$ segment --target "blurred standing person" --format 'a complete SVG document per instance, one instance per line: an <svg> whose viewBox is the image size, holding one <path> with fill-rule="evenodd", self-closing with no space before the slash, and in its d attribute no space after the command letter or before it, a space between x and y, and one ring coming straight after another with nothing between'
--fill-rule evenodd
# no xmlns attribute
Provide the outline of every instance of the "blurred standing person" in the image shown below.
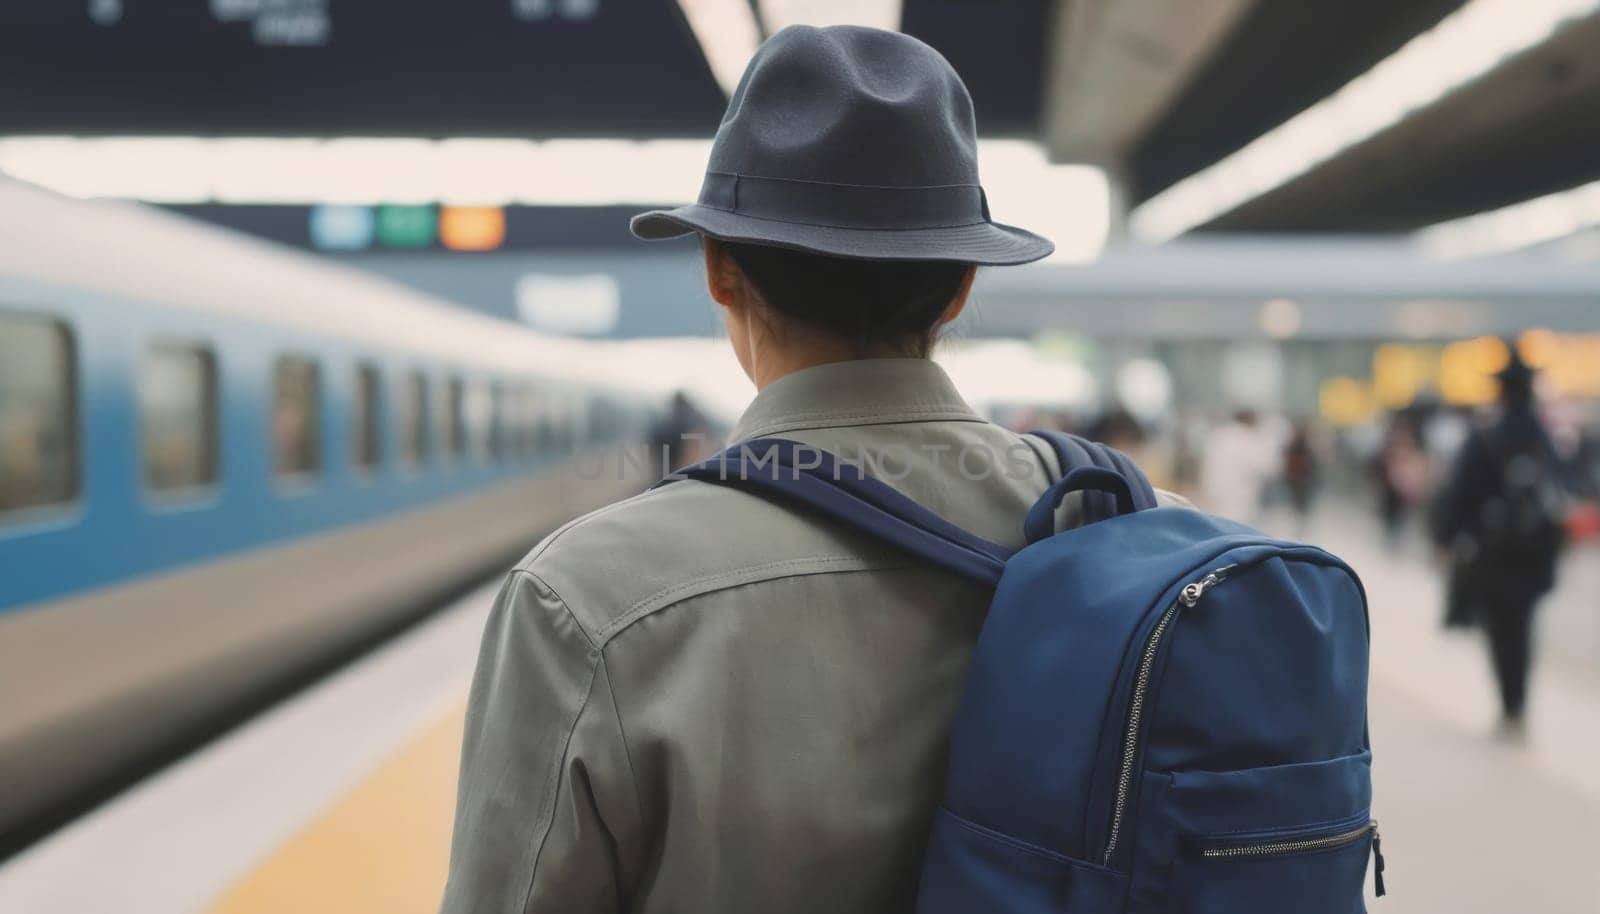
<svg viewBox="0 0 1600 914"><path fill-rule="evenodd" d="M1471 430L1473 424L1470 413L1462 408L1439 407L1432 410L1422 425L1422 443L1433 465L1439 467L1452 465Z"/></svg>
<svg viewBox="0 0 1600 914"><path fill-rule="evenodd" d="M1218 515L1248 523L1255 522L1265 487L1279 470L1276 450L1260 426L1258 415L1250 410L1240 410L1227 422L1212 432L1205 442L1200 475L1201 494L1207 508Z"/></svg>
<svg viewBox="0 0 1600 914"><path fill-rule="evenodd" d="M1451 552L1450 612L1453 617L1481 621L1486 632L1503 711L1502 731L1510 737L1523 734L1528 679L1532 660L1533 617L1537 602L1554 587L1557 560L1565 539L1564 519L1566 495L1561 468L1547 431L1535 409L1534 373L1513 351L1510 364L1500 375L1501 409L1494 422L1467 437L1436 507L1433 534L1437 543Z"/></svg>
<svg viewBox="0 0 1600 914"><path fill-rule="evenodd" d="M1413 422L1398 413L1391 422L1376 460L1374 471L1379 489L1379 512L1388 544L1392 547L1400 545L1406 522L1411 512L1423 499L1428 489L1431 468L1428 453L1421 448Z"/></svg>
<svg viewBox="0 0 1600 914"><path fill-rule="evenodd" d="M708 440L710 435L710 422L695 406L683 390L673 393L666 415L654 424L650 432L651 460L661 459L663 463L661 470L663 474L699 461L710 454L713 448Z"/></svg>
<svg viewBox="0 0 1600 914"><path fill-rule="evenodd" d="M1173 468L1173 461L1170 455L1161 453L1152 435L1136 416L1124 408L1118 407L1110 410L1091 427L1088 437L1107 444L1125 453L1145 471L1152 484L1161 489L1173 491L1179 483Z"/></svg>
<svg viewBox="0 0 1600 914"><path fill-rule="evenodd" d="M1282 474L1296 518L1297 536L1303 537L1308 526L1315 495L1319 467L1313 443L1309 421L1303 419L1295 423L1289 440L1284 449Z"/></svg>

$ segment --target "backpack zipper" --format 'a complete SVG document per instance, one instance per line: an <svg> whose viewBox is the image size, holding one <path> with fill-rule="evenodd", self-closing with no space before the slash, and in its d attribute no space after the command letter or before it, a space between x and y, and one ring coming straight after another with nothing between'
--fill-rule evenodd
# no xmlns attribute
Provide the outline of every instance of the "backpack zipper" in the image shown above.
<svg viewBox="0 0 1600 914"><path fill-rule="evenodd" d="M1381 838L1378 822L1374 819L1364 825L1336 834L1314 838L1214 846L1202 849L1202 856L1211 859L1255 859L1288 855L1347 846L1361 840L1370 834L1372 839L1371 851L1373 859L1374 892L1377 897L1384 897L1386 893L1384 877L1385 863L1381 848Z"/></svg>
<svg viewBox="0 0 1600 914"><path fill-rule="evenodd" d="M1287 855L1339 847L1357 842L1370 834L1377 840L1378 823L1374 820L1355 828L1337 834L1313 838L1218 846L1205 848L1201 854L1207 858L1256 858Z"/></svg>
<svg viewBox="0 0 1600 914"><path fill-rule="evenodd" d="M1181 589L1177 598L1163 614L1147 640L1135 678L1134 689L1130 704L1114 801L1112 818L1103 863L1109 867L1117 847L1130 793L1137 755L1145 701L1153 666L1164 637L1181 608L1193 608L1208 590L1225 580L1235 565L1231 564L1211 571L1198 580L1187 584Z"/></svg>

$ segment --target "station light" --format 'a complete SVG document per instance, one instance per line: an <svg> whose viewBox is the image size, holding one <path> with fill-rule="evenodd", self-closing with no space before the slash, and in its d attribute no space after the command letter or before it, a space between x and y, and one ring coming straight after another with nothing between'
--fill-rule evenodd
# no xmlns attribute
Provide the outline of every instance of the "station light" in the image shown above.
<svg viewBox="0 0 1600 914"><path fill-rule="evenodd" d="M1470 0L1465 5L1338 90L1226 158L1183 179L1145 202L1130 217L1130 229L1139 240L1158 243L1185 233L1306 172L1493 69L1507 58L1536 46L1574 18L1600 11L1600 0Z"/></svg>
<svg viewBox="0 0 1600 914"><path fill-rule="evenodd" d="M1410 407L1422 392L1437 385L1439 370L1439 350L1434 346L1387 343L1376 347L1372 362L1372 387L1378 403L1385 409L1398 410Z"/></svg>
<svg viewBox="0 0 1600 914"><path fill-rule="evenodd" d="M403 205L427 209L427 244L433 244L433 201L483 207L530 206L675 205L696 199L710 150L709 139L564 139L541 141L487 138L432 140L396 138L92 138L23 136L0 138L0 171L72 196L126 198L164 203L388 206ZM1104 172L1091 166L1050 163L1039 143L988 138L977 143L980 168L994 219L1036 230L1056 243L1055 262L1092 261L1103 248L1109 230L1110 192ZM392 237L412 235L382 221L425 217L385 215L379 209L378 243L393 247ZM427 246L415 240L398 246Z"/></svg>
<svg viewBox="0 0 1600 914"><path fill-rule="evenodd" d="M1156 423L1168 414L1173 398L1173 383L1171 373L1161 361L1153 358L1143 357L1130 359L1116 371L1116 389L1119 401L1134 416L1144 422Z"/></svg>
<svg viewBox="0 0 1600 914"><path fill-rule="evenodd" d="M390 205L379 206L376 216L376 236L379 243L386 247L408 249L425 248L432 245L436 237L437 215L434 207L430 205Z"/></svg>
<svg viewBox="0 0 1600 914"><path fill-rule="evenodd" d="M1548 350L1541 354L1541 382L1557 395L1595 399L1600 399L1600 334L1568 334L1544 336L1542 331L1532 331L1542 337L1532 345ZM1525 351L1531 343L1526 334L1519 344Z"/></svg>
<svg viewBox="0 0 1600 914"><path fill-rule="evenodd" d="M1494 337L1482 337L1476 339L1459 341L1445 346L1440 356L1439 371L1439 388L1441 396L1448 404L1464 406L1479 406L1491 404L1497 399L1500 387L1495 375L1509 363L1509 350L1504 341Z"/></svg>
<svg viewBox="0 0 1600 914"><path fill-rule="evenodd" d="M348 137L328 140L321 144L313 167L294 176L312 202L331 202L383 204L425 204L442 199L457 199L433 193L449 165L441 160L439 143L425 139ZM234 179L236 173L224 163L218 163L218 181Z"/></svg>
<svg viewBox="0 0 1600 914"><path fill-rule="evenodd" d="M1037 406L1078 411L1091 409L1099 402L1102 391L1096 378L1080 361L1057 358L1052 353L1024 340L965 340L956 345L942 347L935 358L972 402L994 405Z"/></svg>
<svg viewBox="0 0 1600 914"><path fill-rule="evenodd" d="M863 25L888 30L899 30L902 21L903 5L902 0L759 0L762 19L770 32L795 24L822 26L845 24Z"/></svg>
<svg viewBox="0 0 1600 914"><path fill-rule="evenodd" d="M1550 367L1557 357L1560 350L1561 340L1559 336L1546 328L1531 328L1520 335L1516 342L1518 354L1525 363L1537 371Z"/></svg>
<svg viewBox="0 0 1600 914"><path fill-rule="evenodd" d="M1429 226L1417 232L1415 238L1424 250L1436 256L1452 259L1506 253L1569 236L1583 230L1600 227L1600 180L1578 188L1554 193L1494 210Z"/></svg>
<svg viewBox="0 0 1600 914"><path fill-rule="evenodd" d="M1302 324L1302 315L1299 303L1285 298L1275 298L1264 303L1259 316L1259 323L1263 332L1274 339L1287 339L1293 337L1300 331Z"/></svg>
<svg viewBox="0 0 1600 914"><path fill-rule="evenodd" d="M349 251L365 249L371 246L375 237L375 217L371 207L356 205L334 204L314 206L309 212L309 230L313 246L322 250L337 251Z"/></svg>
<svg viewBox="0 0 1600 914"><path fill-rule="evenodd" d="M1338 427L1349 427L1363 424L1373 418L1378 412L1378 403L1369 384L1359 379L1348 377L1332 377L1321 383L1319 394L1319 408L1323 419L1331 425Z"/></svg>
<svg viewBox="0 0 1600 914"><path fill-rule="evenodd" d="M760 26L748 0L678 0L679 6L694 33L713 75L725 93L731 95L761 40Z"/></svg>
<svg viewBox="0 0 1600 914"><path fill-rule="evenodd" d="M1412 406L1424 392L1435 391L1443 402L1455 406L1475 407L1493 404L1500 397L1501 385L1496 375L1508 365L1510 352L1506 341L1492 335L1440 344L1384 343L1374 350L1370 380L1344 377L1330 379L1322 386L1321 403L1325 419L1336 425L1360 424L1380 410L1397 411ZM1600 399L1600 334L1568 334L1535 327L1519 335L1514 343L1523 359L1539 371L1540 389L1554 396Z"/></svg>
<svg viewBox="0 0 1600 914"><path fill-rule="evenodd" d="M768 35L794 23L821 26L844 24L864 25L889 30L899 30L902 18L902 0L758 0L754 5L748 0L678 0L678 4L690 26L717 81L726 94L732 95L746 66L762 40L764 30Z"/></svg>
<svg viewBox="0 0 1600 914"><path fill-rule="evenodd" d="M458 251L487 251L499 248L504 244L506 233L506 222L504 210L500 207L486 206L445 206L440 210L438 228L440 242L448 249Z"/></svg>
<svg viewBox="0 0 1600 914"><path fill-rule="evenodd" d="M544 273L528 273L518 279L515 286L516 311L522 320L539 330L564 336L598 336L611 333L619 323L621 310L621 290L614 276L602 273L564 275Z"/></svg>

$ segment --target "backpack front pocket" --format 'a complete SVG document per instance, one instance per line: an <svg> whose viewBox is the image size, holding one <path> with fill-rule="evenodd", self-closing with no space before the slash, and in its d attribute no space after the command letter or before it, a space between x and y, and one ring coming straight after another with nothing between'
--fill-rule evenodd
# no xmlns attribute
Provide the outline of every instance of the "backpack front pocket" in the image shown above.
<svg viewBox="0 0 1600 914"><path fill-rule="evenodd" d="M1377 823L1363 820L1356 823L1267 833L1198 836L1185 840L1172 872L1169 897L1171 914L1240 914L1244 912L1294 912L1298 914L1362 914L1365 910L1362 888L1368 859L1377 844Z"/></svg>
<svg viewBox="0 0 1600 914"><path fill-rule="evenodd" d="M1187 771L1167 773L1147 772L1141 794L1139 835L1129 911L1150 914L1363 914L1367 860L1376 858L1375 874L1382 894L1382 859L1377 854L1377 827L1370 815L1370 757L1366 752L1330 761L1221 772Z"/></svg>

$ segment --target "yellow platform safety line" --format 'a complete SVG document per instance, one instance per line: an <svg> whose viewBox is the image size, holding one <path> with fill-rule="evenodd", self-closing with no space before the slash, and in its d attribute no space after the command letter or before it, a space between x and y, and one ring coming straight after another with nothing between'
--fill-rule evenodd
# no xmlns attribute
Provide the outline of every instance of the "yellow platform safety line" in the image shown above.
<svg viewBox="0 0 1600 914"><path fill-rule="evenodd" d="M209 914L310 914L317 911L344 914L432 914L437 911L445 880L465 709L464 705L438 719L357 786L272 853L244 879L234 885L208 909Z"/></svg>

